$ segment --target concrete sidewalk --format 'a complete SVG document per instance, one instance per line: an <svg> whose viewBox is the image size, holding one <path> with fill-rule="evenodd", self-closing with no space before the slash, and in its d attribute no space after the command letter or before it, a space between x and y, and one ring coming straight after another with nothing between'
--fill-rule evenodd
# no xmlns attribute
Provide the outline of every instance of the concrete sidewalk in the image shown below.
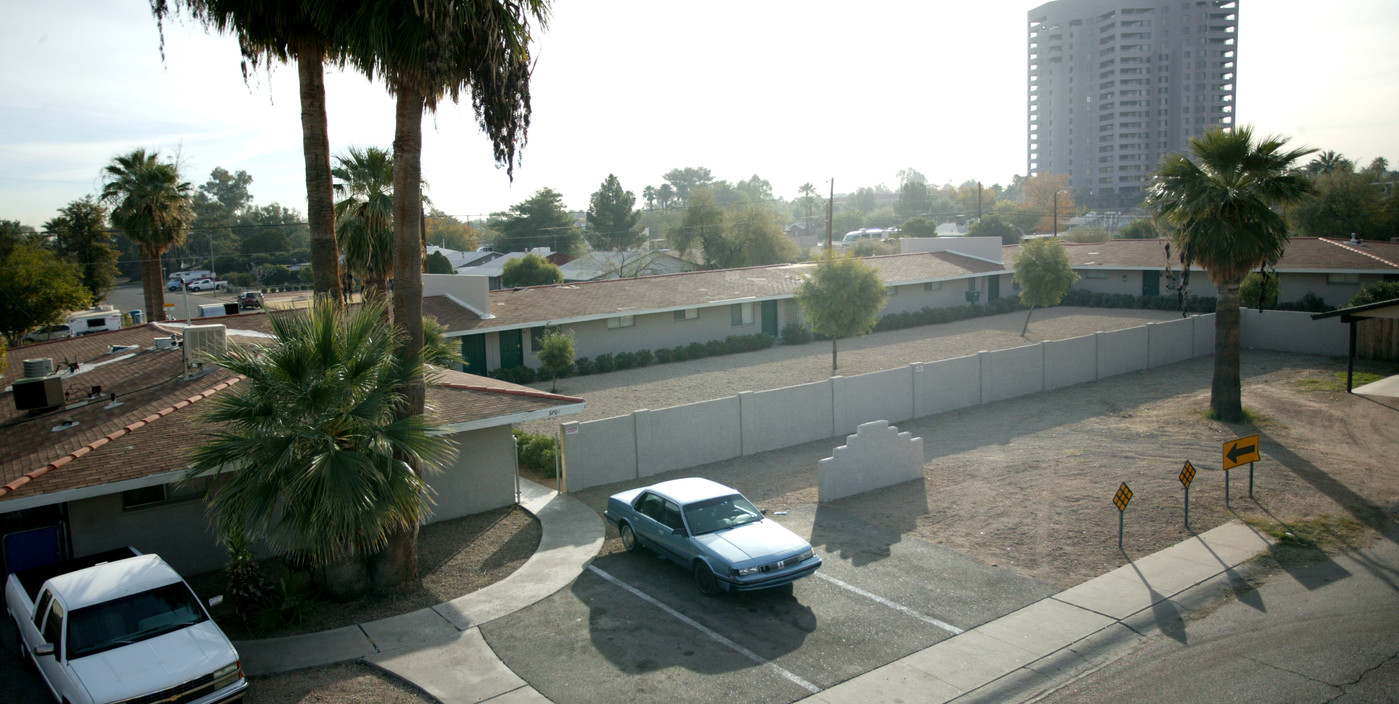
<svg viewBox="0 0 1399 704"><path fill-rule="evenodd" d="M247 674L260 675L362 659L403 677L442 702L477 701L501 697L500 701L547 701L505 667L479 634L478 626L531 605L572 583L600 550L605 536L601 517L576 499L522 479L521 505L540 520L542 535L537 551L515 573L495 584L434 607L376 621L317 633L235 643Z"/></svg>
<svg viewBox="0 0 1399 704"><path fill-rule="evenodd" d="M1243 578L1237 568L1271 545L1265 535L1234 521L1122 567L807 698L807 702L831 704L865 704L901 701L934 704L953 701L1006 701L1050 683L1055 673L1094 663L1109 656L1116 647L1159 630L1176 628L1180 614L1207 604Z"/></svg>

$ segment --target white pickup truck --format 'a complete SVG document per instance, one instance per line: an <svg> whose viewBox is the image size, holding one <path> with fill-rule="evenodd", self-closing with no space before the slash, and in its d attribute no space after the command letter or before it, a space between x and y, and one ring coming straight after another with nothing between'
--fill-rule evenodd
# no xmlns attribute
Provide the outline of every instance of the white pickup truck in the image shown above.
<svg viewBox="0 0 1399 704"><path fill-rule="evenodd" d="M21 657L31 659L56 700L63 704L108 704L133 701L146 703L219 704L241 700L247 687L237 652L184 580L157 555L141 554L131 547L10 574L5 589L6 608L15 629Z"/></svg>

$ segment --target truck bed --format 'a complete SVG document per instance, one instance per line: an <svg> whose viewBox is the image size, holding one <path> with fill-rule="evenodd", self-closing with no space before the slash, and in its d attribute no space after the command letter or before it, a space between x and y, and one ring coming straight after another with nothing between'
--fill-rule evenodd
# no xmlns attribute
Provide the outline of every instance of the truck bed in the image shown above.
<svg viewBox="0 0 1399 704"><path fill-rule="evenodd" d="M80 570L106 562L112 562L142 554L132 547L123 547L21 571L13 574L19 581L32 603L43 584L52 577Z"/></svg>

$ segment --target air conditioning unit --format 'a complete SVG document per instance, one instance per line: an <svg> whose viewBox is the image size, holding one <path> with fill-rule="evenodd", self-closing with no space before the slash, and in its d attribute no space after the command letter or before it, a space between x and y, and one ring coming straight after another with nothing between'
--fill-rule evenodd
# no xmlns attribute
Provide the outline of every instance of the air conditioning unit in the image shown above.
<svg viewBox="0 0 1399 704"><path fill-rule="evenodd" d="M183 331L184 340L183 344L184 360L186 367L192 364L201 364L207 361L207 356L219 356L226 352L226 325L197 325L195 326L186 326Z"/></svg>
<svg viewBox="0 0 1399 704"><path fill-rule="evenodd" d="M41 378L29 378L17 380L12 385L16 411L40 411L63 406L65 401L62 380L56 376L46 376Z"/></svg>
<svg viewBox="0 0 1399 704"><path fill-rule="evenodd" d="M52 358L37 358L23 360L23 368L24 378L31 379L46 377L53 374L54 367Z"/></svg>

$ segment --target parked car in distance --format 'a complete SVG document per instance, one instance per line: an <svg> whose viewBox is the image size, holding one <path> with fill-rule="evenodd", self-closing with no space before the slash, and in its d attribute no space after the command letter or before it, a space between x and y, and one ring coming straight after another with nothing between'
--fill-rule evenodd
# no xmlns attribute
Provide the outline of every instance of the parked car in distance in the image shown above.
<svg viewBox="0 0 1399 704"><path fill-rule="evenodd" d="M187 284L188 291L202 291L223 290L227 288L227 282L223 280L207 278L192 281Z"/></svg>
<svg viewBox="0 0 1399 704"><path fill-rule="evenodd" d="M703 478L683 478L611 495L603 517L618 529L624 547L632 553L644 546L689 570L699 591L707 596L723 591L747 591L782 586L813 573L823 564L808 542L769 518L736 490Z"/></svg>
<svg viewBox="0 0 1399 704"><path fill-rule="evenodd" d="M245 291L238 295L237 301L240 309L263 308L263 295L257 291Z"/></svg>
<svg viewBox="0 0 1399 704"><path fill-rule="evenodd" d="M23 341L28 342L40 342L67 338L72 337L72 328L66 324L58 324L44 326L23 336Z"/></svg>
<svg viewBox="0 0 1399 704"><path fill-rule="evenodd" d="M179 279L171 278L167 284L167 291L178 291L182 289L185 282Z"/></svg>

